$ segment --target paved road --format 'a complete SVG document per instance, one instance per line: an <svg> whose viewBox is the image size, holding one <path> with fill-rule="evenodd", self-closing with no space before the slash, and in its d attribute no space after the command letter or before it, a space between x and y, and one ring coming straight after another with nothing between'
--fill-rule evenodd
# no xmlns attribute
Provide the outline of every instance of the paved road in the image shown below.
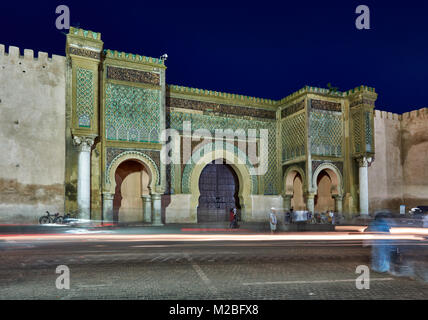
<svg viewBox="0 0 428 320"><path fill-rule="evenodd" d="M428 246L414 246L410 241L402 247L406 260L400 275L383 274L371 272L370 290L357 290L355 283L357 265L370 265L370 247L363 247L361 241L209 241L164 240L144 241L124 239L108 240L87 239L53 240L10 240L3 238L0 242L0 299L7 299L217 299L414 299L428 299ZM58 276L55 272L57 265L67 265L70 270L70 290L56 290L55 281Z"/></svg>

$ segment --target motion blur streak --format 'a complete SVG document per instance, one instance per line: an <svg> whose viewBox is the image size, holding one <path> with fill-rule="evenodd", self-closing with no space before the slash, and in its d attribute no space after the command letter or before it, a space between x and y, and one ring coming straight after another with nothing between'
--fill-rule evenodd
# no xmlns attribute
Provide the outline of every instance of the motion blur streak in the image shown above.
<svg viewBox="0 0 428 320"><path fill-rule="evenodd" d="M428 228L412 228L398 227L394 227L390 229L390 233L393 234L403 234L424 235L428 236Z"/></svg>
<svg viewBox="0 0 428 320"><path fill-rule="evenodd" d="M125 241L216 241L274 241L279 240L302 241L308 240L311 241L318 240L322 241L329 240L406 240L422 241L427 239L422 236L414 234L372 234L359 233L354 234L350 233L331 233L321 232L319 233L307 233L303 234L295 233L272 235L185 235L179 234L145 235L129 234L125 235L121 234L68 234L54 235L50 234L26 235L0 235L0 240L15 241L27 241L31 240L38 241L47 241L88 240Z"/></svg>

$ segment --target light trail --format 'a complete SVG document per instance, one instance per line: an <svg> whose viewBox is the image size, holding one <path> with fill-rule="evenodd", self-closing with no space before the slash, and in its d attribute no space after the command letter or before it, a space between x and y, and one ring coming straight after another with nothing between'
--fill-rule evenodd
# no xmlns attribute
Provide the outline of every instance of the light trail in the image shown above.
<svg viewBox="0 0 428 320"><path fill-rule="evenodd" d="M13 241L88 241L160 241L191 241L195 242L200 241L327 241L380 240L401 240L422 241L426 240L425 233L421 234L391 233L393 234L369 233L360 233L326 232L311 233L306 232L304 233L293 233L268 235L266 234L205 234L139 234L93 234L89 233L85 234L16 234L0 235L0 240Z"/></svg>

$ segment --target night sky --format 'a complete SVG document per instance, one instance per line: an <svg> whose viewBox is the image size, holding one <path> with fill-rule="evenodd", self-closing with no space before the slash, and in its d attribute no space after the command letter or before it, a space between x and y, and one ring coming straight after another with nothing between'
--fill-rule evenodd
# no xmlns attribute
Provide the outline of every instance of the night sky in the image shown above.
<svg viewBox="0 0 428 320"><path fill-rule="evenodd" d="M329 83L343 92L362 84L374 87L379 95L376 105L378 109L401 113L427 106L428 58L428 1L295 1L291 2L283 1L194 1L99 1L82 1L3 1L0 5L0 44L20 46L22 55L25 48L61 55L65 55L65 35L55 27L55 8L62 3L70 7L71 15L71 25L103 33L104 48L157 57L167 52L167 83L273 99L281 99L306 85L324 87ZM370 8L371 30L359 30L355 27L356 7L362 3Z"/></svg>

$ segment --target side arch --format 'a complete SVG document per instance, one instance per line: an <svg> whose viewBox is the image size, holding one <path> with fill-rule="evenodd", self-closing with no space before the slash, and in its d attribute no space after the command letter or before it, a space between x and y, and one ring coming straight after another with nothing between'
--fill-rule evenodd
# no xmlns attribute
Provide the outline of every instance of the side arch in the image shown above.
<svg viewBox="0 0 428 320"><path fill-rule="evenodd" d="M314 193L317 193L318 191L317 179L319 174L323 171L327 173L330 178L332 185L331 191L332 195L337 195L342 196L343 194L343 179L342 175L340 171L334 164L330 163L323 163L314 171L312 179L312 186Z"/></svg>
<svg viewBox="0 0 428 320"><path fill-rule="evenodd" d="M141 152L135 151L126 151L116 156L110 164L105 173L106 179L105 191L114 194L116 186L115 175L116 170L120 164L127 160L131 160L136 161L142 164L148 172L150 180L149 181L149 189L153 192L160 181L160 177L159 170L154 161L150 157L145 154Z"/></svg>
<svg viewBox="0 0 428 320"><path fill-rule="evenodd" d="M303 190L307 190L307 181L305 173L303 169L295 165L288 167L284 175L283 180L283 195L292 195L294 191L293 188L293 182L295 177L297 173L300 174L303 184Z"/></svg>

